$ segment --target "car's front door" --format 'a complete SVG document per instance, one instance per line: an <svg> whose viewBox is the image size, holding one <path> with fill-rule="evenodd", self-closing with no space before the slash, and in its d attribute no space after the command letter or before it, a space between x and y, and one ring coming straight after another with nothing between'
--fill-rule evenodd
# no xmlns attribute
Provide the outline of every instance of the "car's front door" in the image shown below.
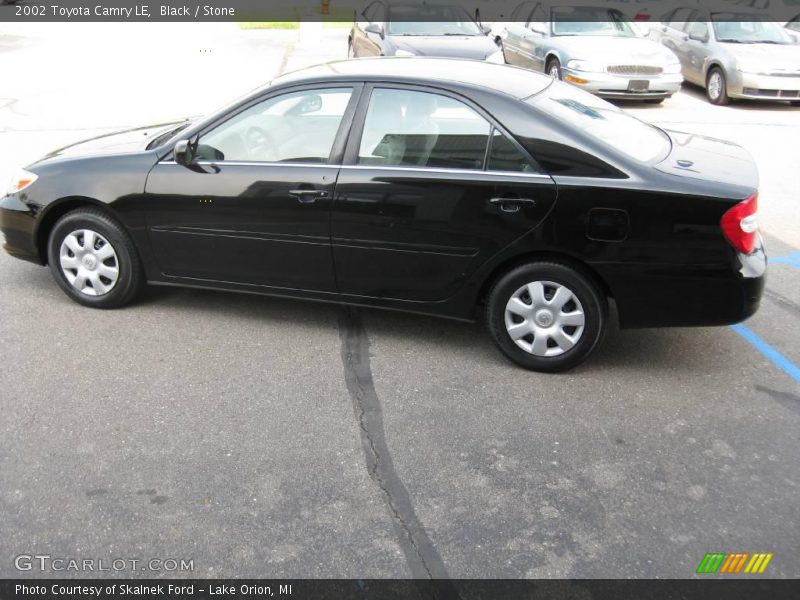
<svg viewBox="0 0 800 600"><path fill-rule="evenodd" d="M699 84L704 84L704 69L709 52L710 28L708 22L693 20L686 26L686 36L678 46L680 60L684 77L690 81ZM700 13L696 13L692 16L700 17Z"/></svg>
<svg viewBox="0 0 800 600"><path fill-rule="evenodd" d="M427 302L444 300L454 295L475 270L496 253L536 226L555 202L555 185L551 178L541 172L519 146L481 110L461 97L409 87L394 87L386 85L364 91L336 189L331 231L334 259L339 289L344 294Z"/></svg>
<svg viewBox="0 0 800 600"><path fill-rule="evenodd" d="M343 144L355 106L357 86L341 85L334 87L315 87L274 93L201 132L194 161L190 165L178 164L169 155L152 169L146 184L146 216L149 238L162 274L167 277L308 290L335 291L329 231L330 211L340 156L332 159Z"/></svg>

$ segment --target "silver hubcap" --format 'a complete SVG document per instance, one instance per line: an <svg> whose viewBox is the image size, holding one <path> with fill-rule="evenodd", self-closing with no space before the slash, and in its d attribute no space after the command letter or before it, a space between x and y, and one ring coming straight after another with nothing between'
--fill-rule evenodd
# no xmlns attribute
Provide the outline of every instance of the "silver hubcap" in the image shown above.
<svg viewBox="0 0 800 600"><path fill-rule="evenodd" d="M116 252L108 240L98 233L87 229L81 229L68 234L62 243L60 250L60 265L63 274L72 287L84 294L90 296L101 296L110 292L115 286L119 277L119 264Z"/></svg>
<svg viewBox="0 0 800 600"><path fill-rule="evenodd" d="M559 79L559 67L555 64L550 67L550 71L549 72L550 76L556 79Z"/></svg>
<svg viewBox="0 0 800 600"><path fill-rule="evenodd" d="M708 85L708 89L709 95L712 99L716 99L720 96L722 88L722 79L719 73L715 72L710 76Z"/></svg>
<svg viewBox="0 0 800 600"><path fill-rule="evenodd" d="M536 356L550 357L560 355L574 347L584 333L585 317L581 303L572 291L563 285L548 281L536 281L519 288L508 301L505 312L505 324L509 335L515 344L527 352Z"/></svg>

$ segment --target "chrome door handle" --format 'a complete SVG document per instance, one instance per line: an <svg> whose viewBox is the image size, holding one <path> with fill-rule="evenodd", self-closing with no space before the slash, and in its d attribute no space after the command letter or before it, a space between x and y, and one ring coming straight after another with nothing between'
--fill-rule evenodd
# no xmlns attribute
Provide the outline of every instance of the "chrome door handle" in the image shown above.
<svg viewBox="0 0 800 600"><path fill-rule="evenodd" d="M502 211L507 212L518 212L521 206L529 206L531 207L536 205L536 200L529 198L509 198L498 197L489 199L489 203L495 206L499 206Z"/></svg>
<svg viewBox="0 0 800 600"><path fill-rule="evenodd" d="M323 190L289 190L289 195L297 198L302 203L313 203L318 198L324 198L328 196L328 192Z"/></svg>

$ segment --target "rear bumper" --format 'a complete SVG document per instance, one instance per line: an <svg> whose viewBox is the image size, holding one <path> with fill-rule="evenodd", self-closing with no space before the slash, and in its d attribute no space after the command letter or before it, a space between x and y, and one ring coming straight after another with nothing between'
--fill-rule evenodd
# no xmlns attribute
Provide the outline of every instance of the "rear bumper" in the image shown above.
<svg viewBox="0 0 800 600"><path fill-rule="evenodd" d="M743 321L757 312L765 285L767 258L761 245L750 255L734 253L731 266L664 266L617 264L592 265L609 286L618 308L620 324L622 328L701 326L729 325Z"/></svg>
<svg viewBox="0 0 800 600"><path fill-rule="evenodd" d="M4 237L3 249L12 256L38 264L42 264L38 249L36 245L36 220L35 213L15 196L11 195L0 199L0 230Z"/></svg>

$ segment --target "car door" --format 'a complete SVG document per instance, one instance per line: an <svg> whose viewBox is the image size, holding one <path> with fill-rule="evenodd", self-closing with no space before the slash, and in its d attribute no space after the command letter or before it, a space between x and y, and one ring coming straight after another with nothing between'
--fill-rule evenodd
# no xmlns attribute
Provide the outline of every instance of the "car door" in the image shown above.
<svg viewBox="0 0 800 600"><path fill-rule="evenodd" d="M344 294L425 302L441 301L454 295L476 269L509 244L536 226L555 202L555 184L496 123L466 98L414 86L368 85L362 98L335 193L331 230L333 253L339 290Z"/></svg>
<svg viewBox="0 0 800 600"><path fill-rule="evenodd" d="M689 81L700 84L704 84L704 68L709 52L710 28L707 22L700 20L701 14L696 12L692 16L692 20L686 26L686 36L678 46L683 75Z"/></svg>
<svg viewBox="0 0 800 600"><path fill-rule="evenodd" d="M677 54L678 54L678 46L685 36L684 30L690 16L693 11L689 8L683 7L674 11L668 23L662 23L661 28L661 40L664 45Z"/></svg>
<svg viewBox="0 0 800 600"><path fill-rule="evenodd" d="M502 35L502 42L506 61L510 64L522 67L524 62L522 54L521 44L526 31L526 24L529 20L536 2L530 1L521 3L512 12L510 18L510 22L506 24L505 29Z"/></svg>
<svg viewBox="0 0 800 600"><path fill-rule="evenodd" d="M336 291L330 244L329 218L341 152L360 86L340 85L290 89L269 94L204 129L191 139L196 146L195 158L190 165L178 164L168 155L151 170L146 183L146 218L150 242L163 275L167 277L308 290Z"/></svg>

